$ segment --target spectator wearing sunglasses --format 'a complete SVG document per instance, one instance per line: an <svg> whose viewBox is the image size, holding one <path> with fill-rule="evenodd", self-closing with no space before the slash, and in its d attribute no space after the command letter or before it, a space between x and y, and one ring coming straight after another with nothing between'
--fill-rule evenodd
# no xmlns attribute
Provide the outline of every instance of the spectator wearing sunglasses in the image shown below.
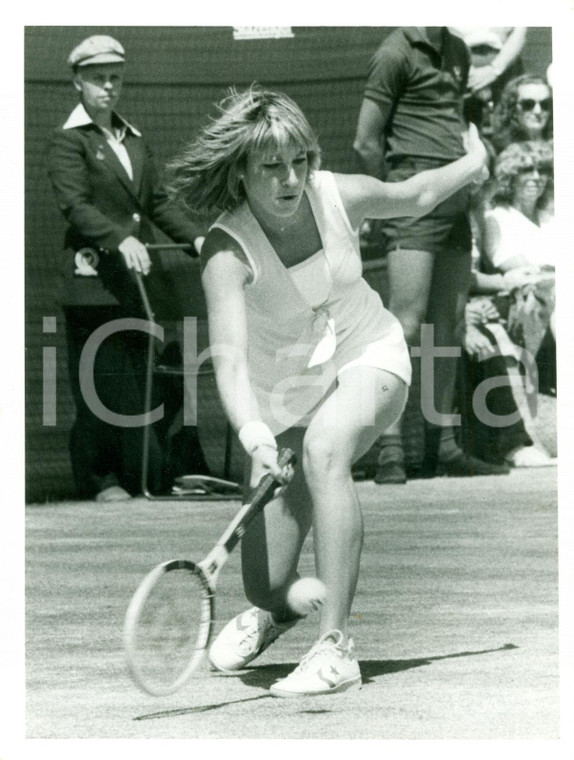
<svg viewBox="0 0 574 760"><path fill-rule="evenodd" d="M498 153L512 143L528 141L551 140L553 135L552 100L552 90L546 79L542 77L527 75L523 75L512 80L507 84L495 109L492 122L493 129L492 142Z"/></svg>
<svg viewBox="0 0 574 760"><path fill-rule="evenodd" d="M553 150L549 142L526 141L509 145L497 158L494 171L495 186L490 200L492 208L485 213L485 252L494 268L501 271L523 266L546 267L554 268L555 246L549 244L547 237L552 229L552 215L548 210L552 192Z"/></svg>
<svg viewBox="0 0 574 760"><path fill-rule="evenodd" d="M459 378L459 406L462 416L462 434L465 450L488 461L505 462L513 467L543 467L556 464L539 438L539 426L535 425L537 392L555 394L554 264L553 224L548 202L552 192L553 151L549 141L512 143L499 155L494 168L494 190L491 195L492 209L486 212L481 225L475 224L475 257L470 300L466 307L463 361ZM485 382L490 386L483 408L476 403L477 388ZM497 416L496 425L488 415Z"/></svg>
<svg viewBox="0 0 574 760"><path fill-rule="evenodd" d="M510 144L498 157L495 167L495 188L491 200L492 208L485 213L483 252L487 271L504 275L528 271L532 276L532 281L514 289L498 304L502 319L506 320L508 333L514 343L526 349L537 360L541 393L556 394L555 331L554 311L555 301L555 258L557 250L552 209L553 153L551 143L542 141L527 142Z"/></svg>

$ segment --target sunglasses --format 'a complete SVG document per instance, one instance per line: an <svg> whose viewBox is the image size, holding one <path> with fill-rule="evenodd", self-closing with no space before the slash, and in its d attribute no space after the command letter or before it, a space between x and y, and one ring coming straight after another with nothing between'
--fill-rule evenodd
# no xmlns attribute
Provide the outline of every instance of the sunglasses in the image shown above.
<svg viewBox="0 0 574 760"><path fill-rule="evenodd" d="M543 112L550 112L552 105L552 98L546 98L541 100L537 100L532 98L527 98L518 101L518 105L523 112L529 112L533 111L536 105L538 104Z"/></svg>
<svg viewBox="0 0 574 760"><path fill-rule="evenodd" d="M537 170L540 175L549 176L552 174L552 168L547 166L541 165L535 166L531 165L529 166L524 166L520 167L517 171L518 174L527 174L533 172Z"/></svg>

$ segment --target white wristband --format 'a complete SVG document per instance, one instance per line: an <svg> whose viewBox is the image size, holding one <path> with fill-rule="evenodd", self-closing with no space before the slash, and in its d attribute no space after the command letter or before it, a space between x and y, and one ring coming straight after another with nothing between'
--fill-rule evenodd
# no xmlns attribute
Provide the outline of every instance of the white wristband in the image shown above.
<svg viewBox="0 0 574 760"><path fill-rule="evenodd" d="M275 438L269 427L261 421L250 421L241 427L238 434L240 442L247 453L251 456L255 450L262 445L267 445L277 449L277 446Z"/></svg>

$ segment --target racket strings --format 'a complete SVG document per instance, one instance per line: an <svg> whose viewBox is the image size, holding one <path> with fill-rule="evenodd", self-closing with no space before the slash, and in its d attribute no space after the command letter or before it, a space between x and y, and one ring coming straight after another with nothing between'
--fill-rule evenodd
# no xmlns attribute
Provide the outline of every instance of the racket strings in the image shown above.
<svg viewBox="0 0 574 760"><path fill-rule="evenodd" d="M205 623L206 613L209 622L209 601L204 598L204 589L200 579L194 572L186 569L173 569L160 575L150 587L141 602L131 630L130 643L130 656L132 669L141 685L152 693L168 692L193 668L200 659L207 642L210 622Z"/></svg>

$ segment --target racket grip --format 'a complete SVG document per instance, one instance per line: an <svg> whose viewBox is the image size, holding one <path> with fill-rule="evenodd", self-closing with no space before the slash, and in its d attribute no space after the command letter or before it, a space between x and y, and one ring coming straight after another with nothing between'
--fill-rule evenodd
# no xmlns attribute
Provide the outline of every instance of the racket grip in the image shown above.
<svg viewBox="0 0 574 760"><path fill-rule="evenodd" d="M266 474L252 492L250 501L242 506L218 542L216 548L223 547L228 556L244 534L246 529L256 515L263 510L266 504L274 498L276 491L282 484L271 474ZM294 452L289 449L284 449L279 452L278 461L279 466L283 468L290 464L295 464L296 459ZM208 566L212 560L211 553L204 561Z"/></svg>
<svg viewBox="0 0 574 760"><path fill-rule="evenodd" d="M278 457L278 465L281 469L290 464L296 464L297 457L292 450L288 448L280 450Z"/></svg>
<svg viewBox="0 0 574 760"><path fill-rule="evenodd" d="M274 493L278 486L282 485L273 475L267 474L261 480L251 495L251 504L256 507L261 503L266 504L272 498ZM279 467L282 469L290 464L294 465L296 461L296 457L294 453L290 448L280 450L277 462Z"/></svg>

